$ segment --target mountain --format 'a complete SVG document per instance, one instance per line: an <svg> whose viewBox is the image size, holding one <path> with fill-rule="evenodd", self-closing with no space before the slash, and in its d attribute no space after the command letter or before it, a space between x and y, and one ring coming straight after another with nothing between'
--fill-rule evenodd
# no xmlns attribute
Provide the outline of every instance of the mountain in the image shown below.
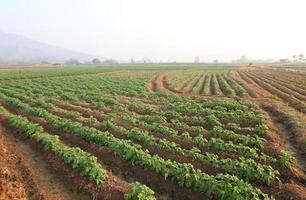
<svg viewBox="0 0 306 200"><path fill-rule="evenodd" d="M70 50L63 48L47 44L33 40L23 36L8 33L0 32L0 63L16 64L17 63L39 63L43 61L52 62L64 62L71 58L77 59L80 61L87 61L92 60L95 56Z"/></svg>

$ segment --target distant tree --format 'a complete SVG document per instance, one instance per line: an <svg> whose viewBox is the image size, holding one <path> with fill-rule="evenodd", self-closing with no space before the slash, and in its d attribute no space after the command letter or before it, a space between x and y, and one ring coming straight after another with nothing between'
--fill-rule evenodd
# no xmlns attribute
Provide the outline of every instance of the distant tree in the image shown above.
<svg viewBox="0 0 306 200"><path fill-rule="evenodd" d="M71 58L64 63L69 64L80 64L82 63L77 60L77 59Z"/></svg>
<svg viewBox="0 0 306 200"><path fill-rule="evenodd" d="M101 62L98 58L94 58L92 61L93 64L100 64Z"/></svg>
<svg viewBox="0 0 306 200"><path fill-rule="evenodd" d="M40 62L42 63L40 64L50 64L46 61L44 60Z"/></svg>

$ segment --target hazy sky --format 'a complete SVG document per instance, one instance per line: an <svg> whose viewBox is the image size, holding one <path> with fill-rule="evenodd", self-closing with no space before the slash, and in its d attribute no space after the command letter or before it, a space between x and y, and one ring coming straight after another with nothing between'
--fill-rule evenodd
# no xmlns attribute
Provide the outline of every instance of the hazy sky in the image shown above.
<svg viewBox="0 0 306 200"><path fill-rule="evenodd" d="M85 0L0 0L0 31L24 35L33 39L55 45L83 52L121 60L138 59L148 57L156 61L162 60L192 61L195 56L199 56L202 61L209 61L213 59L226 60L234 59L246 53L250 58L285 58L300 53L306 54L306 0L300 0Z"/></svg>

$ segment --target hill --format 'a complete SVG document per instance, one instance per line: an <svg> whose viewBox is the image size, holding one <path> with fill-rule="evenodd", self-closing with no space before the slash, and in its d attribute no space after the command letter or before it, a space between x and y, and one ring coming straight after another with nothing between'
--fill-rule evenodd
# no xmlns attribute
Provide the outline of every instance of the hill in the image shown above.
<svg viewBox="0 0 306 200"><path fill-rule="evenodd" d="M77 59L81 61L87 61L93 59L95 56L70 50L63 48L36 41L23 36L13 34L9 33L0 32L0 63L18 64L19 63L38 63L43 61L52 62L64 62L68 59L73 58Z"/></svg>

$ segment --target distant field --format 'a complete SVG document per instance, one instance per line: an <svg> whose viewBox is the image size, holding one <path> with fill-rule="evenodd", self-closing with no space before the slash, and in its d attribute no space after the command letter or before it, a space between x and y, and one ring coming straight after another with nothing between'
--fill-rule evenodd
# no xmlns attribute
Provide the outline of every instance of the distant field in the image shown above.
<svg viewBox="0 0 306 200"><path fill-rule="evenodd" d="M150 200L159 199L163 200L232 199L261 199L265 200L302 199L306 196L306 75L299 71L288 71L268 66L262 67L217 66L181 64L153 65L74 66L42 69L38 67L28 69L0 70L0 119L1 123L0 140L0 159L8 162L0 162L0 193L0 198L19 195L29 199L105 199ZM18 190L14 189L12 185L18 185Z"/></svg>

